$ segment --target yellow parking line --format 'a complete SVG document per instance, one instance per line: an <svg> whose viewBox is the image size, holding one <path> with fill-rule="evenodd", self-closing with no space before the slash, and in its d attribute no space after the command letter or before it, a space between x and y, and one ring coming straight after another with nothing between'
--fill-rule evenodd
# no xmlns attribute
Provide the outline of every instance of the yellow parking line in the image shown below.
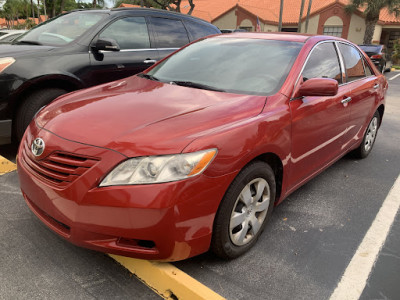
<svg viewBox="0 0 400 300"><path fill-rule="evenodd" d="M219 300L226 299L221 296L174 266L168 263L155 262L131 258L109 254L109 255L127 269L162 297L165 299L194 300Z"/></svg>
<svg viewBox="0 0 400 300"><path fill-rule="evenodd" d="M13 171L17 169L17 168L16 164L15 164L1 156L0 157L0 175L2 175Z"/></svg>
<svg viewBox="0 0 400 300"><path fill-rule="evenodd" d="M225 299L207 287L174 266L168 263L155 262L108 254L114 259L136 276L143 282L165 299L194 300L220 300ZM1 156L0 157L0 175L17 170L17 165Z"/></svg>

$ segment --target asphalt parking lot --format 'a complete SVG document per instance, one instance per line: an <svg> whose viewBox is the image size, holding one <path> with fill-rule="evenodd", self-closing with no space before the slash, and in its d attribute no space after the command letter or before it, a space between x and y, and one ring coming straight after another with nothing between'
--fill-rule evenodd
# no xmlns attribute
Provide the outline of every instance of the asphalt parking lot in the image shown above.
<svg viewBox="0 0 400 300"><path fill-rule="evenodd" d="M400 173L400 72L386 73L389 83L385 115L373 151L366 160L357 160L346 156L288 197L280 206L276 207L273 216L264 233L252 251L233 261L221 261L208 253L173 265L227 299L330 299L346 271L358 254L358 250ZM16 170L0 176L0 299L160 299L157 294L107 255L76 247L61 239L48 229L29 211L20 193ZM367 274L366 285L360 291L360 299L400 299L400 216L398 211L396 217L382 248L371 272ZM15 162L16 146L0 146L0 155ZM363 251L360 256L372 256ZM356 278L357 283L365 279Z"/></svg>

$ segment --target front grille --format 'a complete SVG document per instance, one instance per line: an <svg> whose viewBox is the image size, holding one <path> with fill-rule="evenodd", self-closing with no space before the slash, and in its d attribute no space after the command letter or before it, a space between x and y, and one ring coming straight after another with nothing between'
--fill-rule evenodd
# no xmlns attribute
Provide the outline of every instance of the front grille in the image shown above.
<svg viewBox="0 0 400 300"><path fill-rule="evenodd" d="M97 158L91 157L60 151L55 151L46 157L40 160L35 160L32 156L28 142L24 140L24 147L22 153L22 159L34 174L40 177L48 182L61 187L66 186L71 183L96 164L100 160Z"/></svg>

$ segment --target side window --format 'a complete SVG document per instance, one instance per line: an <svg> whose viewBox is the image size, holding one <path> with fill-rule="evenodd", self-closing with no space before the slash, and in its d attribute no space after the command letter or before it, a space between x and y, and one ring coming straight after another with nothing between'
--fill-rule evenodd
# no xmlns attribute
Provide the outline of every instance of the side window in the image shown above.
<svg viewBox="0 0 400 300"><path fill-rule="evenodd" d="M200 23L189 22L191 21L185 21L186 28L187 28L193 38L193 40L196 40L202 37L210 35L217 34L218 32L213 28L209 26L198 24Z"/></svg>
<svg viewBox="0 0 400 300"><path fill-rule="evenodd" d="M119 45L121 49L143 49L150 48L150 43L148 31L146 21L144 17L129 17L121 19L114 22L105 29L99 36L99 38L110 38L116 40Z"/></svg>
<svg viewBox="0 0 400 300"><path fill-rule="evenodd" d="M151 20L155 32L156 38L156 48L179 48L189 43L189 39L185 28L181 20L152 17Z"/></svg>
<svg viewBox="0 0 400 300"><path fill-rule="evenodd" d="M357 80L361 78L366 77L365 76L362 59L358 51L353 47L349 45L341 43L339 43L339 48L344 60L345 68L346 68L347 82L349 82Z"/></svg>
<svg viewBox="0 0 400 300"><path fill-rule="evenodd" d="M367 77L370 76L371 76L375 75L372 70L368 63L367 63L365 59L363 59L363 61L365 68L365 72Z"/></svg>
<svg viewBox="0 0 400 300"><path fill-rule="evenodd" d="M329 78L337 80L339 84L342 83L342 76L341 72L338 58L337 53L335 49L334 44L329 42L330 43L323 43L316 46L312 51L309 58L303 71L303 79L306 80L312 78Z"/></svg>

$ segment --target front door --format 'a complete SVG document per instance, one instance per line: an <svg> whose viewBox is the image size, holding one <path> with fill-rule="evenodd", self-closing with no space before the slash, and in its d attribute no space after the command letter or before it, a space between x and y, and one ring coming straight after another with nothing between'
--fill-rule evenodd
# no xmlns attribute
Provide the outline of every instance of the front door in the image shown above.
<svg viewBox="0 0 400 300"><path fill-rule="evenodd" d="M156 62L159 58L158 51L151 47L149 32L145 17L137 16L132 17L126 17L118 19L109 25L103 30L99 34L94 40L105 38L114 39L120 47L120 51L102 51L99 53L92 51L90 55L91 65L91 85L103 83L127 77L141 72Z"/></svg>

